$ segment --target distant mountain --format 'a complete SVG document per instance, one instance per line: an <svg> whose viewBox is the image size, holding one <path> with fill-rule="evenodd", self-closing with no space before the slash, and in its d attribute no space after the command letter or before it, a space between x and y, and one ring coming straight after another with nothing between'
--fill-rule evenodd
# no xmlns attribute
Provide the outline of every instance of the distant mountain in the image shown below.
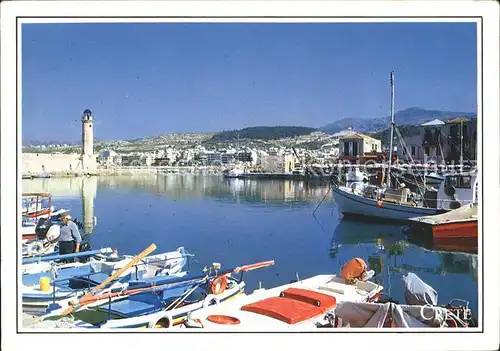
<svg viewBox="0 0 500 351"><path fill-rule="evenodd" d="M254 127L250 127L238 130L228 131L224 131L216 134L212 137L211 141L227 141L241 139L250 139L269 140L285 138L291 138L312 133L313 132L318 131L318 129L314 128L298 126L258 126Z"/></svg>
<svg viewBox="0 0 500 351"><path fill-rule="evenodd" d="M415 107L413 107L397 112L395 115L395 120L397 125L418 125L434 119L439 119L446 120L458 117L476 117L476 113L464 112L456 112L433 110L427 110ZM339 120L320 128L320 130L329 133L335 133L348 128L351 127L356 131L364 133L377 133L389 127L390 121L390 116L385 117L365 118L343 118Z"/></svg>

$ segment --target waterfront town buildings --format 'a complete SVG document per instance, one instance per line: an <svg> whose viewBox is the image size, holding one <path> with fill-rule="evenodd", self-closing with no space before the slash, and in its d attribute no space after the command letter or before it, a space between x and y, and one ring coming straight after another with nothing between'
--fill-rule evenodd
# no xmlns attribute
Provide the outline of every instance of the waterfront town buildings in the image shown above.
<svg viewBox="0 0 500 351"><path fill-rule="evenodd" d="M405 147L402 147L402 157L411 157L415 163L425 163L432 162L438 164L459 164L461 160L465 162L475 161L477 157L477 120L468 118L456 118L446 121L436 119L420 125L414 134L403 138Z"/></svg>
<svg viewBox="0 0 500 351"><path fill-rule="evenodd" d="M257 146L252 143L244 145L226 145L179 142L175 139L167 145L149 147L147 151L124 152L120 150L104 149L95 155L93 141L93 117L90 110L85 110L82 117L82 152L70 154L56 153L23 153L23 174L36 173L95 173L97 168L183 166L208 166L226 169L238 164L242 165L247 169L265 172L281 172L290 173L309 165L332 166L339 162L364 163L371 160L377 163L386 161L387 145L383 146L381 141L367 135L356 132L350 128L335 134L329 134L318 132L292 139L280 140L280 143L268 143L263 146ZM411 133L403 138L402 144L394 137L399 149L396 153L399 160L410 160L416 163L434 162L440 164L460 161L461 155L464 161L477 159L477 124L475 119L464 119L458 118L449 121L433 120L413 128Z"/></svg>

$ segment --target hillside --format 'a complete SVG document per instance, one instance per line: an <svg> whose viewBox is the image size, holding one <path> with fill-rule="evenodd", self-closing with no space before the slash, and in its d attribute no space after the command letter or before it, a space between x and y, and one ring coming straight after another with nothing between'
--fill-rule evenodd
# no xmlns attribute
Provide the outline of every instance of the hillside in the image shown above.
<svg viewBox="0 0 500 351"><path fill-rule="evenodd" d="M397 125L418 125L434 119L441 119L445 120L460 117L475 117L476 113L457 112L433 110L427 110L415 107L399 111L395 115L395 120ZM385 117L365 118L343 118L325 126L319 129L328 133L335 133L348 128L351 127L355 130L364 133L375 133L380 132L388 128L390 123L390 116Z"/></svg>
<svg viewBox="0 0 500 351"><path fill-rule="evenodd" d="M231 144L235 146L238 139L245 143L256 147L280 140L281 144L289 142L294 143L298 140L284 140L300 137L307 139L303 142L316 142L314 136L308 137L311 133L324 132L329 134L317 138L324 139L329 139L333 134L345 130L350 127L359 132L373 135L385 144L388 140L388 129L390 122L390 117L378 117L374 118L343 118L319 129L301 126L261 126L249 127L238 130L226 131L215 133L175 133L139 138L132 140L110 140L106 141L95 138L94 143L96 150L109 148L127 151L150 150L168 145L175 145L182 148L194 145L204 145L208 146L221 144ZM448 120L458 117L475 117L474 113L427 110L419 108L411 108L396 112L396 123L403 135L410 133L412 128L406 126L418 125L434 119ZM37 141L23 141L23 146L37 151L37 145L51 146L45 150L51 153L54 146L67 144L65 150L72 152L81 145L81 142L65 142L53 140L45 142Z"/></svg>
<svg viewBox="0 0 500 351"><path fill-rule="evenodd" d="M317 129L308 127L294 126L258 126L254 127L250 127L238 130L220 132L214 135L211 140L220 142L241 139L250 139L269 140L287 138L292 138L303 135L307 135L318 130Z"/></svg>

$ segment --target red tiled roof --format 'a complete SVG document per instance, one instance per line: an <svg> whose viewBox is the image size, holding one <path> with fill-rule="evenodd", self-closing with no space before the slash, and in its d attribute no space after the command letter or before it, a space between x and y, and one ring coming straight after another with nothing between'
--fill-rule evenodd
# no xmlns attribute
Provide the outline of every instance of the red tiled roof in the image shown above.
<svg viewBox="0 0 500 351"><path fill-rule="evenodd" d="M454 123L467 122L471 120L470 118L461 118L460 117L450 120L449 120L445 123Z"/></svg>

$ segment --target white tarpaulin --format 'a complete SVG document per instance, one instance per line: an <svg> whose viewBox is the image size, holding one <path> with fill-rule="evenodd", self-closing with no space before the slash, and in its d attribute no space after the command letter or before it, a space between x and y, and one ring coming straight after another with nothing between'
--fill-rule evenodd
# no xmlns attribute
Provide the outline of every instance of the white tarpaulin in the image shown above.
<svg viewBox="0 0 500 351"><path fill-rule="evenodd" d="M342 327L348 324L353 327L383 328L392 317L394 327L414 328L415 327L441 327L445 321L447 310L444 308L432 306L418 306L400 305L390 302L384 304L372 303L358 303L345 301L338 304L335 310L336 316L342 319Z"/></svg>
<svg viewBox="0 0 500 351"><path fill-rule="evenodd" d="M438 293L430 286L421 280L418 276L413 273L407 273L401 278L404 286L405 298L406 304L411 305L430 305L434 306L437 305L438 299Z"/></svg>

